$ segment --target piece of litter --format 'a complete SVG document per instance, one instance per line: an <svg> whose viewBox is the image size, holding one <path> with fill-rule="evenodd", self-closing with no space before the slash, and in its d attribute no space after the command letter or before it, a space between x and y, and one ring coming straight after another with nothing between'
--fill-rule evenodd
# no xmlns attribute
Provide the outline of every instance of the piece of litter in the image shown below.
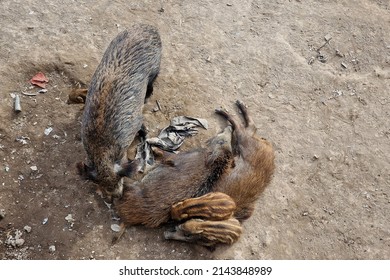
<svg viewBox="0 0 390 280"><path fill-rule="evenodd" d="M163 129L157 137L150 138L146 140L148 144L159 147L164 150L169 151L174 151L178 149L183 143L185 138L197 134L198 130L195 128L200 126L207 130L208 126L207 120L185 116L179 116L172 119L170 126Z"/></svg>
<svg viewBox="0 0 390 280"><path fill-rule="evenodd" d="M120 226L117 224L112 224L111 227L112 231L117 232L121 231L120 230Z"/></svg>
<svg viewBox="0 0 390 280"><path fill-rule="evenodd" d="M14 103L14 111L17 113L21 112L22 110L21 111L20 97L17 93L15 96Z"/></svg>
<svg viewBox="0 0 390 280"><path fill-rule="evenodd" d="M44 133L45 135L49 135L53 130L53 128L51 127L49 127L45 129Z"/></svg>
<svg viewBox="0 0 390 280"><path fill-rule="evenodd" d="M343 96L343 92L340 90L335 90L333 93L333 97L332 95L329 99L340 97L342 94Z"/></svg>
<svg viewBox="0 0 390 280"><path fill-rule="evenodd" d="M27 144L27 140L30 140L30 138L25 136L19 136L21 137L17 137L16 140L17 141L23 144L23 145Z"/></svg>
<svg viewBox="0 0 390 280"><path fill-rule="evenodd" d="M44 88L46 87L46 85L49 81L46 77L42 72L38 72L37 74L33 76L31 80L30 79L31 84L35 85L39 87Z"/></svg>
<svg viewBox="0 0 390 280"><path fill-rule="evenodd" d="M135 159L140 160L140 167L138 171L145 172L148 168L154 164L154 158L152 150L152 146L158 147L165 151L174 152L182 145L186 137L192 136L198 133L197 127L202 127L207 130L208 124L207 120L203 119L190 117L186 116L179 116L172 119L170 126L164 128L157 137L148 138L143 142L138 145L136 154Z"/></svg>

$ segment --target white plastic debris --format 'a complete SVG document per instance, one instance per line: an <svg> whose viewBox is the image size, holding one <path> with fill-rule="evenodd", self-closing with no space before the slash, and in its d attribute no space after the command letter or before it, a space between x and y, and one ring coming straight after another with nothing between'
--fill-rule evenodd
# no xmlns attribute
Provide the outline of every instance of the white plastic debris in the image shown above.
<svg viewBox="0 0 390 280"><path fill-rule="evenodd" d="M22 111L21 106L20 97L17 93L14 100L14 110L17 114L18 113Z"/></svg>
<svg viewBox="0 0 390 280"><path fill-rule="evenodd" d="M19 136L21 137L17 137L16 140L17 141L24 145L28 144L27 141L28 140L30 140L30 138L25 136Z"/></svg>
<svg viewBox="0 0 390 280"><path fill-rule="evenodd" d="M49 135L53 130L53 128L51 127L49 127L45 129L44 133L45 135Z"/></svg>

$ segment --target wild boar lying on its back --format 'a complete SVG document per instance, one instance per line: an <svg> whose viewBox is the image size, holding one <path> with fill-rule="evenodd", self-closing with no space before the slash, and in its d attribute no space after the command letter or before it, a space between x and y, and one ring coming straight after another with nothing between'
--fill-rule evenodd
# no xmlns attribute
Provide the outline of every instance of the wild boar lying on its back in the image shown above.
<svg viewBox="0 0 390 280"><path fill-rule="evenodd" d="M148 25L138 24L120 33L112 40L94 74L91 81L86 98L82 121L81 137L87 156L87 162L78 164L79 173L98 184L103 194L109 197L120 197L122 193L122 176L129 176L135 171L137 163L127 159L127 149L130 145L141 128L143 123L142 111L145 100L153 91L153 83L159 72L161 53L161 41L157 29Z"/></svg>
<svg viewBox="0 0 390 280"><path fill-rule="evenodd" d="M129 179L125 180L125 187L122 198L115 203L115 209L125 226L138 225L144 225L150 227L156 227L168 222L171 218L171 206L176 203L190 197L196 197L208 193L214 184L230 165L232 163L231 140L231 128L227 127L224 131L208 141L207 147L171 155L163 159L161 163L156 164L141 180L132 183L128 183Z"/></svg>
<svg viewBox="0 0 390 280"><path fill-rule="evenodd" d="M241 227L238 226L240 221L247 219L252 215L256 202L265 188L270 183L274 170L274 151L271 143L259 136L253 120L249 115L244 104L238 101L237 105L243 116L244 124L225 111L217 110L216 112L225 118L233 127L231 146L234 157L234 164L230 167L225 169L219 178L214 183L210 193L196 198L189 198L178 203L172 205L171 216L178 221L183 219L183 223L176 226L175 230L165 232L165 238L196 243L212 247L218 243L225 243L230 244L236 241L241 233ZM235 207L227 207L233 203ZM224 193L225 197L219 194Z"/></svg>

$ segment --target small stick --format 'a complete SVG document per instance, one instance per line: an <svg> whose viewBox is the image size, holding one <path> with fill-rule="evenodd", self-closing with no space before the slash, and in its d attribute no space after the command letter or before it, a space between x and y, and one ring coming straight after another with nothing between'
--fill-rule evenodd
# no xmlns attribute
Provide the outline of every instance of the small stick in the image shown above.
<svg viewBox="0 0 390 280"><path fill-rule="evenodd" d="M112 239L111 245L115 245L121 238L125 232L126 230L126 225L123 223L121 223L120 226L120 230L117 236L114 236Z"/></svg>
<svg viewBox="0 0 390 280"><path fill-rule="evenodd" d="M22 111L21 109L20 98L20 97L17 93L15 97L14 109L16 113L18 113Z"/></svg>
<svg viewBox="0 0 390 280"><path fill-rule="evenodd" d="M332 38L328 38L330 39L324 41L326 42L317 49L317 53L330 42Z"/></svg>
<svg viewBox="0 0 390 280"><path fill-rule="evenodd" d="M30 96L34 96L38 95L38 93L34 93L22 92L23 95Z"/></svg>
<svg viewBox="0 0 390 280"><path fill-rule="evenodd" d="M157 108L158 106L159 111L161 111L161 107L159 102L160 101L156 100Z"/></svg>

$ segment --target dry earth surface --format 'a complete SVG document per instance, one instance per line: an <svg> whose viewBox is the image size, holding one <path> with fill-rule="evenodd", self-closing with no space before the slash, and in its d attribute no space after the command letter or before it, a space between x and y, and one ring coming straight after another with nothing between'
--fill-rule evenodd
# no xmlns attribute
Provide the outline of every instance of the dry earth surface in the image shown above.
<svg viewBox="0 0 390 280"><path fill-rule="evenodd" d="M205 0L197 1L142 1L0 0L0 81L0 207L5 215L0 221L0 259L390 259L390 8L389 1L382 0L347 1L338 0L218 1ZM198 246L163 240L163 229L130 228L118 244L111 247L112 232L110 215L91 183L81 180L76 173L75 162L84 160L85 155L80 139L80 116L83 105L70 105L66 103L70 88L87 85L107 45L116 34L137 21L158 26L163 44L163 55L160 75L156 81L154 94L145 107L145 119L150 135L154 136L175 116L186 115L208 119L210 128L187 140L181 150L203 145L208 138L220 131L224 124L212 111L220 106L235 112L234 101L240 99L247 104L262 135L275 145L277 168L272 182L258 202L254 215L243 224L244 232L239 241L231 246L222 246L212 252ZM30 86L29 79L41 70L49 79L46 93L30 97L21 93L35 93L39 90ZM22 113L14 113L12 94L20 94ZM161 111L154 111L157 99L161 105ZM50 126L53 130L47 136L44 132Z"/></svg>

